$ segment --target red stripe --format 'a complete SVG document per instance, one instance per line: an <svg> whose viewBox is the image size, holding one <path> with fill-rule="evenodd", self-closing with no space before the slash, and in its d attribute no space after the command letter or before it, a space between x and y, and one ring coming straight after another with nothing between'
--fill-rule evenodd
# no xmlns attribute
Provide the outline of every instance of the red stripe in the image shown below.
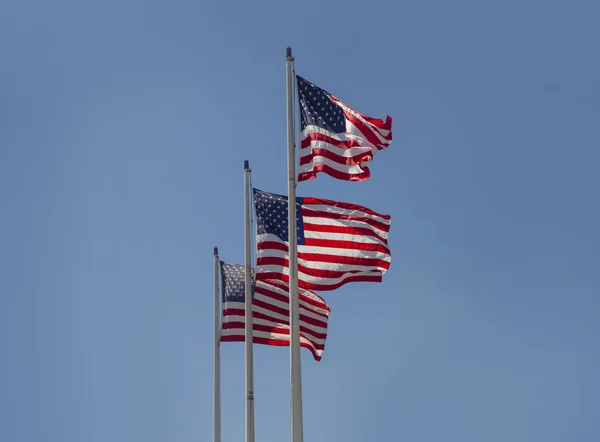
<svg viewBox="0 0 600 442"><path fill-rule="evenodd" d="M276 292L270 289L269 286L272 286L289 293L289 285L284 284L280 281L270 281L267 283L263 281L264 287L260 285L255 286L258 291L266 295L267 293L272 294L280 295ZM308 296L302 293L299 293L299 298L303 301L316 307L323 310L330 311L329 307L322 298L313 292L310 292L316 299ZM259 291L264 289L264 292ZM318 312L314 313L322 314Z"/></svg>
<svg viewBox="0 0 600 442"><path fill-rule="evenodd" d="M245 316L245 309L229 308L225 308L227 309L223 309L223 316Z"/></svg>
<svg viewBox="0 0 600 442"><path fill-rule="evenodd" d="M389 131L388 135L381 134L385 138L391 141L392 139L391 131L392 127L392 117L388 115L385 121L375 118L367 116L353 109L356 113L362 116L368 123L373 125L383 130Z"/></svg>
<svg viewBox="0 0 600 442"><path fill-rule="evenodd" d="M306 315L302 312L310 311L303 308L300 309L300 321L318 327L327 329L327 322L316 319ZM282 309L254 298L254 305L258 306L282 315L285 317L289 317L289 309ZM277 318L261 312L253 311L253 318L276 322L281 322L289 325L289 322L284 319ZM236 316L245 317L245 309L227 308L223 308L223 318L230 316ZM320 314L315 312L313 313Z"/></svg>
<svg viewBox="0 0 600 442"><path fill-rule="evenodd" d="M363 243L341 240L318 239L312 238L305 238L304 242L304 246L308 247L311 246L316 247L331 248L366 251L375 251L389 255L390 251L388 247L379 244Z"/></svg>
<svg viewBox="0 0 600 442"><path fill-rule="evenodd" d="M369 150L351 157L345 157L326 149L316 147L312 147L310 155L301 156L298 164L303 165L313 163L314 157L318 156L326 158L338 164L350 167L351 166L355 166L362 167L362 163L367 162L372 160L372 152Z"/></svg>
<svg viewBox="0 0 600 442"><path fill-rule="evenodd" d="M351 109L362 117L370 123L379 128L386 130L391 131L392 127L392 118L388 115L386 118L385 123L383 120L371 117L368 116L352 108L338 98L332 95L330 95L331 100L335 103L340 103L347 107Z"/></svg>
<svg viewBox="0 0 600 442"><path fill-rule="evenodd" d="M311 304L307 307L301 301L300 305L300 309L322 317L326 321L329 315L312 309L317 308L321 310L325 310L329 313L329 307L321 307L320 304L316 305L315 304L314 300L310 299L308 301L304 299L302 294L299 294L299 300ZM262 289L257 285L255 288L255 292L260 294L272 300L281 302L285 305L289 305L290 299L289 294L283 295L276 293L270 292ZM286 308L285 312L277 312L283 314L288 315L289 312ZM274 306L271 310L275 311L275 308L279 309L281 308ZM256 302L259 302L258 299L254 298ZM260 302L267 303L267 301L260 301Z"/></svg>
<svg viewBox="0 0 600 442"><path fill-rule="evenodd" d="M363 206L355 204L330 200L326 199L309 197L303 197L303 205L325 205L333 207L337 207L342 209L362 211L363 212L371 215L377 217L387 220L391 220L391 216L387 214L381 214Z"/></svg>
<svg viewBox="0 0 600 442"><path fill-rule="evenodd" d="M333 263L341 265L362 265L366 267L371 267L389 269L390 263L391 262L380 259L372 258L367 258L351 257L339 255L330 255L311 253L303 253L298 255L300 259L310 262L324 262Z"/></svg>
<svg viewBox="0 0 600 442"><path fill-rule="evenodd" d="M305 198L301 208L301 215L306 221L303 226L305 233L314 232L325 238L304 238L299 250L298 257L300 261L298 267L300 288L311 290L333 290L353 281L381 282L383 273L389 269L391 256L387 241L387 234L390 228L391 215L384 215L359 205L314 198ZM285 255L289 254L287 244L278 238L274 240L259 241L257 245L258 252L257 267L271 267L275 270L260 269L257 275L257 281L280 280L289 284L289 276L283 274L289 266L289 262ZM312 222L308 218L336 220L341 225L337 226L322 225ZM352 257L338 256L337 253L347 253L351 250ZM269 255L278 250L282 256L260 256ZM347 235L351 240L339 239L341 235ZM349 260L355 268L347 268ZM375 255L363 258L359 255ZM287 302L287 298L283 298L281 302ZM353 241L352 239L361 240L366 242Z"/></svg>
<svg viewBox="0 0 600 442"><path fill-rule="evenodd" d="M332 270L316 269L303 266L299 264L298 267L298 271L306 275L318 278L334 279L343 277L347 275L352 275L357 273L372 272L381 272L377 269L352 270L340 271ZM257 266L279 266L285 268L289 268L289 262L287 259L280 257L257 257ZM260 280L264 280L262 277Z"/></svg>
<svg viewBox="0 0 600 442"><path fill-rule="evenodd" d="M382 282L382 273L372 272L372 274L351 276L337 283L329 284L321 284L311 283L301 279L299 279L299 287L304 289L320 291L329 291L334 290L350 282ZM276 272L265 272L263 273L257 274L257 279L262 280L262 279L269 280L278 279L289 283L289 276L285 274Z"/></svg>
<svg viewBox="0 0 600 442"><path fill-rule="evenodd" d="M275 333L290 335L290 330L289 325L286 327L265 325L253 323L253 331L259 331L272 334ZM327 333L319 333L300 324L300 331L303 336L317 347L324 347L324 344L320 344L313 341L314 340L305 335L308 334L316 339L326 340ZM244 330L245 335L245 323L235 322L225 322L221 325L223 330Z"/></svg>
<svg viewBox="0 0 600 442"><path fill-rule="evenodd" d="M253 301L253 305L264 308L275 313L279 313L281 315L285 317L289 317L289 309L284 309L274 306L271 304L259 300L255 298ZM327 328L327 323L308 316L304 314L300 310L300 321L304 323L314 325L312 326L323 328ZM274 322L280 322L285 324L289 326L289 321L282 319L273 317L263 313L254 311L253 314L253 318L268 320Z"/></svg>
<svg viewBox="0 0 600 442"><path fill-rule="evenodd" d="M222 324L222 329L245 329L245 322L233 321L224 322ZM224 321L226 316L224 312L223 317Z"/></svg>
<svg viewBox="0 0 600 442"><path fill-rule="evenodd" d="M308 208L305 204L301 206L302 216L303 218L308 217L323 218L327 219L342 220L356 221L363 222L372 226L373 227L383 231L388 232L390 228L390 225L376 220L375 219L361 216L348 215L337 213L326 212Z"/></svg>
<svg viewBox="0 0 600 442"><path fill-rule="evenodd" d="M304 223L303 225L305 232L307 231L324 233L343 234L359 236L366 236L374 238L381 241L387 245L387 239L379 235L373 230L368 228L362 227L357 227L337 226L314 224L308 223Z"/></svg>
<svg viewBox="0 0 600 442"><path fill-rule="evenodd" d="M279 322L279 319L276 319L269 315L261 312L255 311L253 311L253 318L258 319L260 319L270 321L274 321ZM253 305L258 305L254 299ZM223 314L224 318L227 315ZM288 314L289 316L289 311Z"/></svg>
<svg viewBox="0 0 600 442"><path fill-rule="evenodd" d="M245 340L245 333L240 329L240 334L230 335L221 335L221 341L238 341L238 339L242 342L246 341ZM276 328L266 327L265 330L260 330L256 329L253 331L258 331L271 334L280 334L289 336L289 329L280 329ZM309 342L317 350L324 350L325 345L314 341L301 332L300 335ZM271 339L278 340L284 342L289 342L289 339L281 338L266 338L255 336L253 336L253 343L262 343L257 341L257 339ZM237 340L230 340L231 337L237 337ZM235 331L239 329L227 329Z"/></svg>
<svg viewBox="0 0 600 442"><path fill-rule="evenodd" d="M310 146L312 141L321 141L341 149L349 149L355 147L363 147L356 140L350 139L344 140L340 140L329 135L325 133L319 132L309 132L305 134L305 137L301 141L301 150Z"/></svg>
<svg viewBox="0 0 600 442"><path fill-rule="evenodd" d="M364 122L350 112L345 110L344 111L347 120L351 122L362 134L369 143L377 148L377 149L382 150L389 146L390 142L382 142L371 127L367 126ZM384 135L384 139L391 138L391 131L386 138Z"/></svg>
<svg viewBox="0 0 600 442"><path fill-rule="evenodd" d="M314 264L321 263L329 263L336 264L339 266L346 265L363 266L366 268L362 271L380 271L380 269L388 270L391 264L389 261L373 258L361 258L329 255L311 254L312 259L307 261ZM286 268L289 268L289 262L287 258L283 257L258 256L257 259L257 265L279 265ZM298 259L302 259L300 255Z"/></svg>
<svg viewBox="0 0 600 442"><path fill-rule="evenodd" d="M288 247L282 240L281 242L277 241L262 241L257 243L257 250L278 250L286 252L288 252Z"/></svg>
<svg viewBox="0 0 600 442"><path fill-rule="evenodd" d="M298 173L298 182L311 180L317 178L317 174L321 172L329 175L337 179L347 181L354 181L359 182L364 181L370 178L370 169L366 166L362 166L362 172L358 174L353 174L341 172L325 164L313 164L312 171Z"/></svg>
<svg viewBox="0 0 600 442"><path fill-rule="evenodd" d="M323 239L324 240L319 240L311 238L304 238L305 245L303 247L318 246L326 248L334 248L354 250L377 251L390 255L390 250L382 245L376 244L365 244L348 241L339 241ZM261 241L255 245L257 250L279 250L288 254L288 246L282 241ZM298 252L298 258L303 259L306 261L313 261L312 257L317 256L329 256L333 258L329 259L324 259L323 262L338 262L334 260L339 256L342 259L346 259L351 257L340 255L321 254L315 253ZM361 247L342 247L340 243L344 243L342 242L361 245ZM372 258L365 258L353 257L360 260L365 259L374 259ZM384 250L371 250L378 247ZM359 261L358 265L362 265Z"/></svg>
<svg viewBox="0 0 600 442"><path fill-rule="evenodd" d="M385 123L380 120L369 117L365 118L365 115L348 106L339 99L334 99L341 103L349 109L342 108L346 119L352 123L364 136L367 141L381 150L387 148L391 142L392 137L391 126L391 117L388 116ZM386 125L389 127L382 127L380 128L390 132L386 136L378 130L379 124L373 124L370 126L366 124L356 116L353 112L361 116L370 123L373 122L381 123L381 125ZM382 142L376 134L380 135L388 142Z"/></svg>
<svg viewBox="0 0 600 442"><path fill-rule="evenodd" d="M289 341L275 339L261 338L257 337L253 337L253 343L258 344L273 346L289 346ZM246 337L242 336L235 335L235 336L221 336L221 342L244 342ZM323 358L317 354L315 349L311 345L301 341L299 346L309 349L313 355L315 360L319 361Z"/></svg>
<svg viewBox="0 0 600 442"><path fill-rule="evenodd" d="M276 334L274 333L290 335L290 328L288 327L283 328L281 327L268 326L260 324L253 324L253 330L267 333ZM303 337L308 340L318 349L323 349L325 344L321 344L314 342L311 338L305 335L307 333L316 338L314 339L325 339L327 335L325 334L316 333L312 330L301 325L300 328L300 332Z"/></svg>
<svg viewBox="0 0 600 442"><path fill-rule="evenodd" d="M255 286L255 292L271 299L281 302L285 305L289 305L289 295L285 295L275 294L271 292L264 290L257 285ZM268 303L267 301L261 301L255 297L254 302L255 305L259 305L258 303L264 304L263 307L273 311L289 316L289 309L284 309L286 310L280 312L281 308ZM308 308L301 303L300 302L300 307L301 311L307 311L324 318L326 322L328 315L314 310L309 307ZM300 294L299 298L303 301L305 301ZM273 308L266 306L273 305ZM323 309L321 306L317 308ZM314 321L318 321L318 319L314 319ZM328 307L326 310L329 311ZM323 323L322 321L319 322Z"/></svg>

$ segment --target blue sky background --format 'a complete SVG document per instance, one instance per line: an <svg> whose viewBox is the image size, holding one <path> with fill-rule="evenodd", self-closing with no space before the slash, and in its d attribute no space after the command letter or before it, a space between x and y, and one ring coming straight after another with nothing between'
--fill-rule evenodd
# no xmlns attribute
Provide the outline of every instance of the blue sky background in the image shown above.
<svg viewBox="0 0 600 442"><path fill-rule="evenodd" d="M223 260L240 263L243 259L243 159L251 161L254 185L268 191L286 193L285 46L293 46L297 72L372 117L393 116L394 143L374 158L370 181L350 184L324 176L300 185L297 193L358 203L392 215L392 265L382 284L354 284L324 295L332 309L325 358L318 364L303 350L305 441L596 442L600 439L600 230L600 59L598 55L600 5L591 1L409 1L391 2L327 1L285 2L113 1L96 2L7 0L0 7L0 440L42 442L210 441L212 436L212 248L218 244ZM255 347L256 441L289 441L289 350L259 346ZM244 344L223 345L223 442L244 440Z"/></svg>

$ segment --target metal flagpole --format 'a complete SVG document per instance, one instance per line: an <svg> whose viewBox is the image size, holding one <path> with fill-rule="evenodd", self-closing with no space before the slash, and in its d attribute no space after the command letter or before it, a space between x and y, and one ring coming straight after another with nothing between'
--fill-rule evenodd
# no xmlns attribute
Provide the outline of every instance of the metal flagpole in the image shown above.
<svg viewBox="0 0 600 442"><path fill-rule="evenodd" d="M245 188L244 200L245 204L245 341L246 363L246 442L254 442L255 433L254 428L254 387L253 364L253 347L252 294L252 288L251 271L252 267L251 256L251 233L250 200L250 171L248 160L244 160Z"/></svg>
<svg viewBox="0 0 600 442"><path fill-rule="evenodd" d="M303 442L301 363L299 326L298 278L297 257L296 197L295 147L294 138L293 93L294 80L293 75L293 61L292 51L289 46L286 51L287 97L287 127L288 167L288 230L289 252L290 338L290 392L291 442Z"/></svg>
<svg viewBox="0 0 600 442"><path fill-rule="evenodd" d="M214 246L214 389L214 393L213 414L214 418L213 427L213 442L220 442L221 438L221 414L220 391L220 330L221 326L220 322L221 302L219 294L219 269L220 263L218 253L218 248Z"/></svg>

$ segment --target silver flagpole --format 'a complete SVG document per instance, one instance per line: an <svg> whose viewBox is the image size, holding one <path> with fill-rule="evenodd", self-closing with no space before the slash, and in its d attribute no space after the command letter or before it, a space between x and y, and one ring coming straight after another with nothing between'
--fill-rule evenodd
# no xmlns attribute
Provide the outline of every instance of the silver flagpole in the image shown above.
<svg viewBox="0 0 600 442"><path fill-rule="evenodd" d="M246 363L246 442L254 442L255 435L254 424L254 387L253 364L253 347L252 304L252 288L251 271L252 267L251 256L251 234L250 201L250 171L248 160L244 160L245 187L245 193L244 197L245 205L245 341Z"/></svg>
<svg viewBox="0 0 600 442"><path fill-rule="evenodd" d="M303 442L302 388L301 377L301 365L299 321L298 281L297 250L296 205L296 182L295 159L293 102L293 61L292 51L289 46L286 51L287 97L287 127L288 167L288 225L289 259L290 331L290 386L291 442Z"/></svg>
<svg viewBox="0 0 600 442"><path fill-rule="evenodd" d="M213 442L221 442L221 414L220 391L220 330L221 326L220 322L221 304L221 300L219 294L219 269L220 265L218 253L218 248L214 246L214 393L213 414L214 418L213 427Z"/></svg>

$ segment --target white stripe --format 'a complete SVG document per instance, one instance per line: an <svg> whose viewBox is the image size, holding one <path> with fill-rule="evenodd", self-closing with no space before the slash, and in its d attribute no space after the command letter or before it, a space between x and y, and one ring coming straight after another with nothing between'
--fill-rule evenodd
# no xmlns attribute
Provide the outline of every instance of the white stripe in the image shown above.
<svg viewBox="0 0 600 442"><path fill-rule="evenodd" d="M253 306L256 311L280 320L287 321L289 317L289 303L279 301L267 296L257 293L256 292L254 299L272 306L283 311L282 313L275 311L256 305ZM327 318L313 311L306 308L306 304L304 302L300 309L301 314L323 323L327 323Z"/></svg>
<svg viewBox="0 0 600 442"><path fill-rule="evenodd" d="M325 278L306 274L299 270L298 275L299 280L306 283L322 286L332 286L347 280L361 276L380 276L384 273L383 269L378 271L374 270L359 271L354 273L348 273L336 278ZM289 268L275 265L257 266L257 268L260 273L268 273L266 272L280 273L289 276Z"/></svg>
<svg viewBox="0 0 600 442"><path fill-rule="evenodd" d="M265 315L272 319L270 326L271 325L275 326L288 327L287 323L289 319L289 312L285 314L278 313L263 307L253 305L253 311ZM304 309L300 309L301 316L305 316L313 319L325 324L325 326L320 326L311 324L300 318L300 324L305 327L312 329L319 333L326 333L326 327L327 321L311 312ZM258 323L265 320L261 318L253 319ZM269 325L268 323L263 325Z"/></svg>
<svg viewBox="0 0 600 442"><path fill-rule="evenodd" d="M345 133L336 133L315 125L307 125L302 131L303 135L307 136L310 133L318 133L343 142L353 140L359 143L360 147L369 148L373 147L375 150L372 152L375 153L379 150L370 142L366 138L362 131L349 120L346 117L345 128ZM351 111L352 113L370 129L374 132L381 144L387 145L384 148L391 144L391 141L384 138L389 135L390 131L385 129L381 129L367 121L359 115Z"/></svg>
<svg viewBox="0 0 600 442"><path fill-rule="evenodd" d="M269 317L269 319L259 318L253 317L253 324L258 324L271 327L289 328L288 322L289 316L274 314L270 314L270 311L253 306L253 311L257 313L262 313ZM327 321L324 321L325 326L314 325L301 319L300 323L302 327L310 329L314 333L325 335L327 334ZM223 315L223 324L239 322L240 323L245 323L245 316L234 314ZM303 316L307 311L302 311Z"/></svg>
<svg viewBox="0 0 600 442"><path fill-rule="evenodd" d="M384 137L388 135L392 131L386 129L380 128L364 119L359 113L342 102L338 101L334 103L344 110L348 112L365 124L368 127L373 130L378 137L382 140L382 143L390 144L390 141L386 140ZM346 117L347 125L351 124Z"/></svg>
<svg viewBox="0 0 600 442"><path fill-rule="evenodd" d="M382 224L390 226L391 224L391 219L387 219L382 216L374 215L365 211L354 209L346 209L342 207L336 207L324 204L308 204L304 203L302 207L309 210L313 210L319 212L361 217L376 221ZM313 215L309 213L308 217L313 217ZM305 215L304 218L308 218Z"/></svg>
<svg viewBox="0 0 600 442"><path fill-rule="evenodd" d="M245 311L245 303L243 302L239 302L229 301L223 303L223 310L228 309L240 309L244 311Z"/></svg>
<svg viewBox="0 0 600 442"><path fill-rule="evenodd" d="M346 135L349 139L353 139L360 143L364 147L368 146L372 148L374 154L378 149L379 151L378 147L369 142L363 132L351 122L348 120L346 120ZM368 122L361 117L355 114L357 118L363 122L367 126L367 130L372 128L372 132L379 141L381 149L387 148L391 142L385 139L383 135L381 134L381 130Z"/></svg>
<svg viewBox="0 0 600 442"><path fill-rule="evenodd" d="M258 331L253 335L260 338L269 339L285 342L290 342L289 334L269 333ZM309 345L315 352L321 358L323 354L323 350L318 350L312 342L305 337L301 332L300 340L305 343ZM223 336L235 336L244 337L243 329L229 329L224 331Z"/></svg>
<svg viewBox="0 0 600 442"><path fill-rule="evenodd" d="M310 133L317 133L322 134L336 140L343 141L349 141L345 134L332 132L316 125L308 125L301 131L305 136Z"/></svg>
<svg viewBox="0 0 600 442"><path fill-rule="evenodd" d="M346 126L346 136L349 140L353 140L359 144L364 148L369 148L373 156L379 151L378 147L370 142L359 128L352 123L347 119ZM379 134L375 134L382 144L384 143L387 145L380 148L384 149L389 143L380 136ZM368 123L367 126L371 126Z"/></svg>
<svg viewBox="0 0 600 442"><path fill-rule="evenodd" d="M316 314L315 318L326 323L329 315L328 306L321 297L310 291L302 289L300 289L300 299L301 309ZM284 290L279 287L275 286L264 281L256 281L256 285L268 290L277 292L284 296L289 296L289 292ZM243 302L228 301L223 303L223 309L234 309L245 310L245 303ZM322 304L322 308L301 300L303 296L314 300ZM274 299L260 293L256 293L254 297L263 297L266 302L275 301ZM285 308L289 308L289 304L285 304ZM285 284L283 281L277 281L278 283Z"/></svg>
<svg viewBox="0 0 600 442"><path fill-rule="evenodd" d="M327 306L323 300L317 295L310 291L299 288L299 299L300 309L303 309L315 315L315 319L326 322L330 312L329 311ZM268 291L275 292L286 297L287 301L286 308L289 308L289 291L273 285L266 283L263 281L256 281L256 286L264 289ZM305 297L311 300L318 302L321 306L317 306L304 300ZM258 292L255 296L259 296Z"/></svg>
<svg viewBox="0 0 600 442"><path fill-rule="evenodd" d="M322 261L307 261L299 260L299 272L303 274L308 273L302 269L332 271L345 273L358 272L380 271L382 275L387 272L386 266L378 265L342 264L333 263ZM274 271L282 265L262 263L262 261L257 261L261 263L257 268L257 273L263 273L266 271ZM282 259L288 259L288 257L283 255L271 255L267 256L263 255L258 255L259 259L275 257ZM388 257L389 258L381 261L391 263L391 258ZM387 266L389 269L389 264Z"/></svg>
<svg viewBox="0 0 600 442"><path fill-rule="evenodd" d="M310 145L300 149L300 156L305 157L313 154L313 148L325 150L331 152L344 158L350 158L370 151L372 157L380 150L386 149L392 142L385 138L392 131L380 128L366 120L354 110L341 102L335 100L334 103L355 117L366 126L365 130L371 132L378 140L377 145L372 144L367 138L365 134L345 116L345 134L340 134L334 133L314 125L306 126L302 132L306 138L311 133L322 134L336 140L344 142L350 140L354 141L360 146L349 148L341 148L325 141L317 140L310 140ZM317 155L311 158L311 162L298 167L298 173L308 173L313 172L315 165L325 165L339 172L351 175L358 175L364 172L364 169L373 158L366 158L360 164L354 165L341 164L334 160L321 156Z"/></svg>
<svg viewBox="0 0 600 442"><path fill-rule="evenodd" d="M253 330L253 337L261 337L271 339L281 339L286 336L289 341L289 327L276 323L272 323L260 320L255 320L255 323L271 327L276 327L285 330L285 332L268 332L260 330ZM326 338L319 338L314 335L313 332L325 334L319 330L301 330L301 336L314 347L314 345L320 345L324 346L326 343ZM232 328L224 328L220 331L222 336L238 336L245 338L245 326L237 326ZM241 322L236 319L231 321L224 321L224 324L235 322Z"/></svg>
<svg viewBox="0 0 600 442"><path fill-rule="evenodd" d="M350 157L366 152L371 152L373 156L380 150L379 145L383 144L380 149L385 149L391 143L379 134L379 129L359 117L369 128L375 129L375 135L379 141L378 146L371 143L366 137L361 130L348 120L346 120L345 134L337 134L313 125L306 126L302 132L305 137L312 133L321 134L335 140L342 142L352 141L358 145L351 148L341 148L325 141L319 140L311 140L310 146L317 146L322 149L330 150L341 156ZM301 151L309 149L306 147L300 149Z"/></svg>
<svg viewBox="0 0 600 442"><path fill-rule="evenodd" d="M324 270L345 272L350 271L361 271L378 270L385 273L386 269L378 265L364 264L348 264L325 261L326 260L309 260L299 259L298 262L299 267L302 267L317 270ZM272 249L263 251L257 254L257 258L276 258L289 260L289 256L287 252ZM379 252L371 252L373 254L378 253L379 255L375 255L374 258L391 264L391 256L389 255L379 254ZM257 270L258 273L261 273L264 267L262 264Z"/></svg>
<svg viewBox="0 0 600 442"><path fill-rule="evenodd" d="M340 241L345 241L352 242L360 244L373 244L380 245L387 248L388 246L385 241L379 240L378 238L365 235L356 236L358 234L336 233L327 232L311 231L305 229L304 233L304 237L308 239L318 239Z"/></svg>
<svg viewBox="0 0 600 442"><path fill-rule="evenodd" d="M323 247L298 245L298 253L306 253L357 258L378 259L391 262L391 254L385 253L378 251L367 251L352 249L345 249L329 247ZM278 257L284 257L288 258L288 252L276 249L257 249L257 257L267 257L271 256ZM289 243L281 241L275 234L259 234L257 237L257 243L267 242L265 241L282 243L287 247ZM299 258L299 263L303 262L305 266L310 266L310 262L323 262L325 265L325 261L309 261ZM347 264L328 263L332 265L343 266L350 266Z"/></svg>
<svg viewBox="0 0 600 442"><path fill-rule="evenodd" d="M320 344L324 345L327 333L327 326L328 318L324 317L302 307L300 313L300 326L305 329L303 333L314 342ZM281 328L289 330L289 313L285 314L281 314L265 308L253 305L253 311L264 315L270 319L257 318L253 318L253 323L264 326ZM223 314L223 324L234 323L245 324L245 316L236 314ZM223 304L223 311L230 309L245 311L245 304L240 302L227 302ZM303 315L312 318L324 324L324 326L315 325L303 320ZM274 304L273 299L257 293L255 299L262 297L267 302ZM258 280L256 285L265 285L271 287L271 285ZM325 338L317 337L324 334ZM319 298L316 294L314 297ZM289 308L289 305L284 306ZM275 301L279 304L282 303Z"/></svg>
<svg viewBox="0 0 600 442"><path fill-rule="evenodd" d="M363 173L364 171L361 167L357 166L351 166L343 165L327 158L320 156L315 156L311 163L304 164L298 166L299 173L312 172L314 165L321 164L326 165L335 170L344 173L348 174L357 175Z"/></svg>
<svg viewBox="0 0 600 442"><path fill-rule="evenodd" d="M301 333L308 340L317 345L326 345L326 338L319 338L315 336L314 332L323 334L323 332L316 330L302 330ZM224 336L232 336L239 335L245 337L245 327L239 326L238 327L228 328L223 328L221 334ZM274 332L270 333L262 330L255 330L253 332L253 336L258 336L261 334L266 337L278 335L284 336L283 332ZM257 321L258 324L270 327L276 327L285 330L289 337L289 327L274 323L261 323ZM237 333L236 330L240 330Z"/></svg>
<svg viewBox="0 0 600 442"><path fill-rule="evenodd" d="M346 147L340 147L327 141L323 140L310 139L310 143L308 146L300 148L300 157L304 157L310 155L312 152L312 148L318 148L329 151L339 156L347 158L351 158L367 152L373 153L373 148L377 149L369 144L363 146L361 142L358 146ZM350 141L357 141L354 136L350 138L343 135L340 136L331 132L322 129L315 126L309 126L303 131L304 139L308 138L310 134L320 134L328 137L334 140L340 141L340 143Z"/></svg>
<svg viewBox="0 0 600 442"><path fill-rule="evenodd" d="M285 339L286 336L289 341L289 332L285 331L275 332L268 332L260 330L254 330L253 336L257 337L261 337L271 339ZM244 327L236 327L222 330L222 336L239 336L245 338ZM309 342L314 345L325 345L325 340L321 339L317 339L308 334L304 332L300 332L307 342Z"/></svg>
<svg viewBox="0 0 600 442"><path fill-rule="evenodd" d="M327 305L323 299L319 296L313 292L306 290L300 289L300 296L306 297L319 303L320 307L315 306L311 304L306 304L311 306L309 307L320 311L322 309L327 313L324 313L328 316ZM289 296L289 289L263 281L257 281L257 286L259 286L266 290L274 292L287 297ZM277 284L288 285L280 281L276 281Z"/></svg>
<svg viewBox="0 0 600 442"><path fill-rule="evenodd" d="M312 329L318 333L327 334L327 329L328 317L325 317L305 308L300 308L300 314L318 321L325 325L323 326L315 325L300 318L300 324L308 328ZM253 305L253 311L267 316L273 320L273 325L284 327L288 327L289 317L289 310L286 310L286 313L282 314L264 307ZM245 315L229 314L223 315L223 323L230 322L245 322ZM223 310L232 309L236 309L241 311L245 311L245 303L229 302L223 303ZM258 318L254 321L266 321L262 318ZM254 299L259 299L260 294L256 294ZM269 302L273 300L270 298L265 301ZM258 285L262 281L257 281ZM289 305L284 306L289 308Z"/></svg>
<svg viewBox="0 0 600 442"><path fill-rule="evenodd" d="M374 227L362 221L350 220L337 220L319 217L304 217L304 229L305 237L307 237L307 232L314 232L307 224L324 226L341 227L361 229L369 229L373 234L377 234L385 240L387 240L389 233ZM325 234L336 235L339 233L333 232L324 232ZM358 233L355 235L367 235L363 233Z"/></svg>

